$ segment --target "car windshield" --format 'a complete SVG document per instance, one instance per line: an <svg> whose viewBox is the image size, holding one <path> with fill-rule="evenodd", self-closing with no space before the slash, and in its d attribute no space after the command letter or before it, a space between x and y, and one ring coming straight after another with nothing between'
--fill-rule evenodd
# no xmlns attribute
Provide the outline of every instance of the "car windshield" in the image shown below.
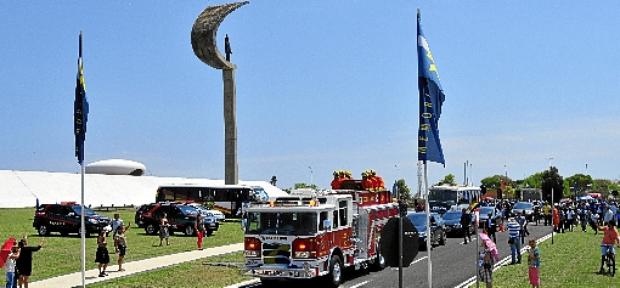
<svg viewBox="0 0 620 288"><path fill-rule="evenodd" d="M482 208L481 208L479 213L481 214L479 215L483 215L494 214L494 212L495 208L493 207L484 207Z"/></svg>
<svg viewBox="0 0 620 288"><path fill-rule="evenodd" d="M453 220L460 219L462 214L461 212L448 212L443 215L443 219L446 220Z"/></svg>
<svg viewBox="0 0 620 288"><path fill-rule="evenodd" d="M187 206L183 205L184 206L179 205L181 206L177 206L181 212L182 214L187 215L195 215L197 214L197 210L195 207L191 206Z"/></svg>
<svg viewBox="0 0 620 288"><path fill-rule="evenodd" d="M407 216L414 226L426 226L426 214L411 214Z"/></svg>
<svg viewBox="0 0 620 288"><path fill-rule="evenodd" d="M93 210L89 208L85 208L84 212L86 216L92 216L97 215ZM79 205L77 205L72 207L76 215L81 215L81 206Z"/></svg>
<svg viewBox="0 0 620 288"><path fill-rule="evenodd" d="M517 209L532 209L533 205L530 203L518 202L520 203L518 203L512 208Z"/></svg>
<svg viewBox="0 0 620 288"><path fill-rule="evenodd" d="M253 234L264 234L287 235L314 235L317 231L317 214L312 212L305 212L301 213L295 212L251 212L247 214L246 229L246 233Z"/></svg>

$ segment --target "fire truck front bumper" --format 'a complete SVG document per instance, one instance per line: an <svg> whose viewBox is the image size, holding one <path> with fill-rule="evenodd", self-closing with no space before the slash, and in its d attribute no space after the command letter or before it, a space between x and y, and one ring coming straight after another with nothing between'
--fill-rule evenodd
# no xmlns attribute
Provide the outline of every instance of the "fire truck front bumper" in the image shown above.
<svg viewBox="0 0 620 288"><path fill-rule="evenodd" d="M317 267L311 267L308 265L304 265L303 267L280 265L246 265L246 275L254 276L264 278L280 278L303 279L307 279L314 278L320 275L319 268Z"/></svg>

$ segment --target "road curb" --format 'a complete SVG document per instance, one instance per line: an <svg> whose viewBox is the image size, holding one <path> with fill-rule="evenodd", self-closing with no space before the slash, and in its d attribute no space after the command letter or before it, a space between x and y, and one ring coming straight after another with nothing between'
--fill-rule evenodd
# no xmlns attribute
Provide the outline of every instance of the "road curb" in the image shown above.
<svg viewBox="0 0 620 288"><path fill-rule="evenodd" d="M512 261L511 257L513 257L510 255L505 257L499 261L494 265L493 272L497 271L499 269L507 264L507 263ZM475 283L478 276L474 276L455 286L454 288L464 288L469 286ZM543 242L551 238L552 234L553 233L548 233L550 234L545 235L542 237L537 239L536 242L538 244ZM520 255L526 253L529 248L529 245L525 245L520 251Z"/></svg>

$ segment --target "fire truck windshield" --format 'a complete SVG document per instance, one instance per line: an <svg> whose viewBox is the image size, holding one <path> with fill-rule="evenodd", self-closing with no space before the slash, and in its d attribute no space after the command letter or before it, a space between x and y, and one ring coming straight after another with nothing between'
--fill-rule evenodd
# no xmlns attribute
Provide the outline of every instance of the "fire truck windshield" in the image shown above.
<svg viewBox="0 0 620 288"><path fill-rule="evenodd" d="M317 214L312 212L251 212L247 214L246 229L246 233L251 234L262 234L285 235L314 235L317 231Z"/></svg>

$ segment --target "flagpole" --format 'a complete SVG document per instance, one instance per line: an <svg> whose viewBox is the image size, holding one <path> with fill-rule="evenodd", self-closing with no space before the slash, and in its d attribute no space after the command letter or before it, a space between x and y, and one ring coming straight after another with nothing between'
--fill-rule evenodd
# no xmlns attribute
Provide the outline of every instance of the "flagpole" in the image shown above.
<svg viewBox="0 0 620 288"><path fill-rule="evenodd" d="M431 248L431 243L430 239L432 235L431 231L430 220L430 215L429 192L428 183L427 166L427 162L425 161L423 162L424 168L424 178L426 198L425 203L426 217L427 215L426 245L428 256L428 287L431 288L432 286L432 269Z"/></svg>
<svg viewBox="0 0 620 288"><path fill-rule="evenodd" d="M399 215L398 246L399 256L398 269L398 287L401 288L403 287L403 218L403 211L401 211L402 206L401 203L402 199L401 198L400 189L398 189L397 194L398 203L399 207Z"/></svg>
<svg viewBox="0 0 620 288"><path fill-rule="evenodd" d="M83 162L80 164L81 168L81 224L81 273L82 287L86 287L85 284L85 270L86 254L85 235L86 231L85 230L85 217L84 194L84 171L85 171Z"/></svg>
<svg viewBox="0 0 620 288"><path fill-rule="evenodd" d="M81 179L81 213L80 218L81 224L80 222L81 246L81 275L82 287L86 287L85 284L85 275L86 257L85 232L86 234L85 227L85 217L84 194L84 166L83 161L80 161ZM83 48L82 41L82 31L80 31L79 40L79 58L78 69L82 69L82 46Z"/></svg>

